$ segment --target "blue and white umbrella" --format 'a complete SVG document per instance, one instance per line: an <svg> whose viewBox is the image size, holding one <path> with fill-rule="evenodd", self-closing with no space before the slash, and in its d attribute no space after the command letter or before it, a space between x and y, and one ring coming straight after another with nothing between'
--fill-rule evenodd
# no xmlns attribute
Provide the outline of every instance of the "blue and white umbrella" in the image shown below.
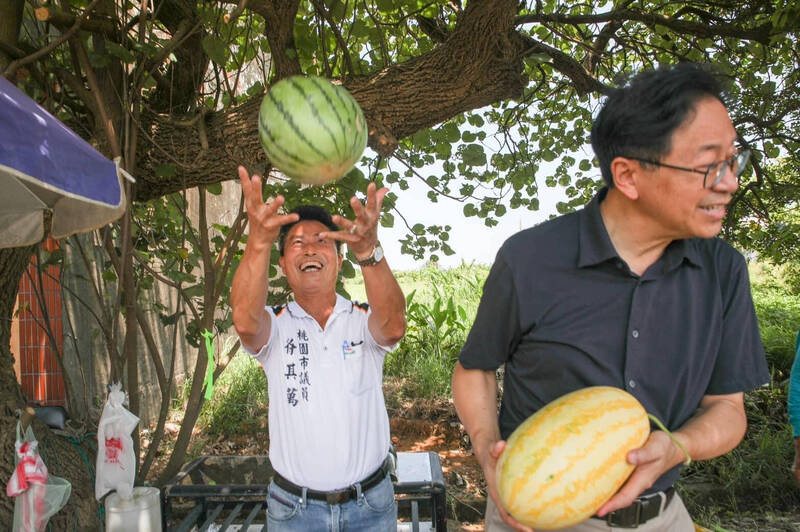
<svg viewBox="0 0 800 532"><path fill-rule="evenodd" d="M51 213L50 235L59 238L101 227L119 218L124 212L126 205L122 180L123 172L117 163L108 159L0 75L0 248L18 247L38 243L44 236L44 221L47 210Z"/></svg>

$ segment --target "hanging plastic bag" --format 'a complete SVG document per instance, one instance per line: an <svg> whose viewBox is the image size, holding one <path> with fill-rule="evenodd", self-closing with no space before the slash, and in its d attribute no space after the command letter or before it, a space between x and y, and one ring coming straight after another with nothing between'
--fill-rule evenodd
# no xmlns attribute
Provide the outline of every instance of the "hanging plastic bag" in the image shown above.
<svg viewBox="0 0 800 532"><path fill-rule="evenodd" d="M49 474L47 468L38 452L38 443L30 426L26 429L24 439L21 432L21 425L18 421L15 448L15 469L6 486L7 496L15 498L13 532L43 532L50 517L61 509L66 503L71 493L71 485L67 480Z"/></svg>
<svg viewBox="0 0 800 532"><path fill-rule="evenodd" d="M124 499L130 499L132 495L135 476L135 468L136 460L131 433L140 419L122 406L125 401L125 394L121 389L121 383L111 385L109 395L101 415L97 432L98 444L95 492L96 497L99 501L108 491L115 490Z"/></svg>

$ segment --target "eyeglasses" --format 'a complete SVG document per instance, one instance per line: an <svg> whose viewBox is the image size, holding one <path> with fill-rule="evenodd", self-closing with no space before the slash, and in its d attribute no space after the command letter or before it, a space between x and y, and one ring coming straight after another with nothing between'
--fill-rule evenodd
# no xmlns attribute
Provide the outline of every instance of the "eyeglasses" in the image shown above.
<svg viewBox="0 0 800 532"><path fill-rule="evenodd" d="M742 175L746 168L750 155L750 150L743 150L725 159L711 164L704 170L693 168L682 167L668 164L653 160L635 157L626 157L626 158L662 167L697 173L703 175L703 184L704 188L712 188L719 184L723 178L727 169L730 168L737 179Z"/></svg>

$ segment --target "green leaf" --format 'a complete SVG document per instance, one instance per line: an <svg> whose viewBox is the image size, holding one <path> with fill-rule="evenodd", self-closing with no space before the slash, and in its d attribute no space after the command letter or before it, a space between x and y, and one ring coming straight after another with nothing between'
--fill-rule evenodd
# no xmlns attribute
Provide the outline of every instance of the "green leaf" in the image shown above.
<svg viewBox="0 0 800 532"><path fill-rule="evenodd" d="M124 47L112 41L108 40L105 43L106 48L111 55L117 58L123 62L130 64L135 62L136 56L130 51Z"/></svg>
<svg viewBox="0 0 800 532"><path fill-rule="evenodd" d="M220 195L222 192L222 186L221 182L216 183L210 184L205 186L207 192L213 195Z"/></svg>
<svg viewBox="0 0 800 532"><path fill-rule="evenodd" d="M468 121L472 126L477 127L481 127L484 125L484 121L482 117L476 114L472 114L468 116Z"/></svg>
<svg viewBox="0 0 800 532"><path fill-rule="evenodd" d="M461 138L461 134L456 124L452 122L446 122L436 133L441 133L445 141L451 143L458 142Z"/></svg>
<svg viewBox="0 0 800 532"><path fill-rule="evenodd" d="M461 151L462 160L466 165L473 166L481 166L486 165L487 159L483 146L479 144L466 144Z"/></svg>
<svg viewBox="0 0 800 532"><path fill-rule="evenodd" d="M192 298L201 297L204 292L204 288L202 283L199 283L183 289L187 297Z"/></svg>
<svg viewBox="0 0 800 532"><path fill-rule="evenodd" d="M92 67L97 68L104 68L110 65L111 61L108 54L101 54L92 51L88 53L89 62Z"/></svg>
<svg viewBox="0 0 800 532"><path fill-rule="evenodd" d="M63 262L65 256L64 249L58 248L50 252L42 264L43 267L52 266L62 266Z"/></svg>
<svg viewBox="0 0 800 532"><path fill-rule="evenodd" d="M352 279L357 275L352 262L348 260L342 261L341 274L343 278Z"/></svg>
<svg viewBox="0 0 800 532"><path fill-rule="evenodd" d="M221 66L224 66L227 61L229 50L226 42L220 38L211 34L207 34L202 40L202 47L204 51L212 61Z"/></svg>

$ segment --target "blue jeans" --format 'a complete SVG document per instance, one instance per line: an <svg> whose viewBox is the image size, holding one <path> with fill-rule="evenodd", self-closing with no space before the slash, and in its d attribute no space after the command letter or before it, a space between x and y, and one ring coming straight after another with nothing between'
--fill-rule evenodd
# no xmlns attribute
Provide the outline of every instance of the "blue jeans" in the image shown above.
<svg viewBox="0 0 800 532"><path fill-rule="evenodd" d="M397 509L392 483L388 475L382 482L365 492L361 492L360 484L356 484L357 497L341 505L330 505L323 501L299 497L284 490L271 482L269 486L267 500L267 527L269 532L348 532L355 531L372 532L397 531Z"/></svg>

